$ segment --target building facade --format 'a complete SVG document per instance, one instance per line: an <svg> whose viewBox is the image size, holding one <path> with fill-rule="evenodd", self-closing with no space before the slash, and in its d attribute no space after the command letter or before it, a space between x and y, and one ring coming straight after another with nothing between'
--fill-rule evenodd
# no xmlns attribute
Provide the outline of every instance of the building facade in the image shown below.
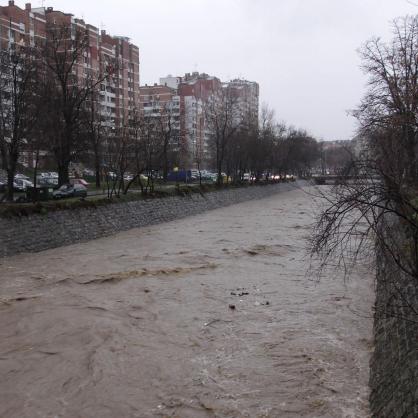
<svg viewBox="0 0 418 418"><path fill-rule="evenodd" d="M258 83L242 79L235 79L224 84L224 88L229 88L232 94L236 100L236 104L238 109L237 116L251 124L257 124L259 116L259 87Z"/></svg>
<svg viewBox="0 0 418 418"><path fill-rule="evenodd" d="M236 79L224 84L219 78L204 73L192 72L181 77L169 75L160 79L160 85L154 85L154 89L169 90L171 95L179 102L180 120L180 136L184 149L187 150L189 165L195 168L198 164L202 169L208 167L209 163L211 133L207 121L206 108L210 102L227 90L232 97L236 108L235 117L240 121L257 124L259 112L259 88L258 83L240 79ZM142 92L146 92L148 87L141 87L141 104L145 108L152 105L147 102Z"/></svg>
<svg viewBox="0 0 418 418"><path fill-rule="evenodd" d="M111 66L113 71L110 77L104 79L100 86L99 107L105 123L114 128L121 127L134 117L134 113L139 107L139 75L140 71L139 48L130 42L130 38L111 36L105 32L75 17L71 14L56 10L51 7L44 7L32 8L31 4L27 3L24 10L18 7L10 0L7 6L0 7L0 46L2 51L7 50L15 46L28 46L42 48L43 44L47 41L53 27L58 29L61 27L69 29L73 37L77 30L88 36L88 47L75 66L78 80L82 82L90 75L97 77Z"/></svg>
<svg viewBox="0 0 418 418"><path fill-rule="evenodd" d="M187 153L181 138L181 116L183 113L183 108L177 90L166 85L159 85L155 83L152 87L147 85L140 87L140 110L143 121L153 133L155 141L166 142L165 148L167 152L176 157L173 162L177 166L184 166L189 163L185 157Z"/></svg>
<svg viewBox="0 0 418 418"><path fill-rule="evenodd" d="M7 6L0 6L0 46L1 50L5 50L10 49L13 45L34 46L40 45L46 40L46 19L45 15L41 9L32 9L30 2L26 5L24 10L14 5L14 1L9 1Z"/></svg>

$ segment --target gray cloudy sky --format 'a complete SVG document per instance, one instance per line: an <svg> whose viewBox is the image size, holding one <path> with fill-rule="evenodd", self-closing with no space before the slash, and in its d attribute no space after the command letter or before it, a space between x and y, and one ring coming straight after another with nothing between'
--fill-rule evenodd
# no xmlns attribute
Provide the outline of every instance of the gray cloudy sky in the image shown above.
<svg viewBox="0 0 418 418"><path fill-rule="evenodd" d="M160 76L179 75L193 71L205 72L225 80L240 77L259 82L261 100L275 110L277 118L295 126L304 128L321 140L346 139L353 136L356 124L346 111L355 107L364 92L365 78L359 68L359 60L356 50L366 40L375 35L387 38L390 33L389 22L397 16L418 13L418 7L405 0L117 0L45 0L44 4L73 14L113 34L129 36L139 47L141 55L141 84L157 82ZM32 0L33 7L42 5L42 0ZM16 4L23 7L25 1L16 0Z"/></svg>

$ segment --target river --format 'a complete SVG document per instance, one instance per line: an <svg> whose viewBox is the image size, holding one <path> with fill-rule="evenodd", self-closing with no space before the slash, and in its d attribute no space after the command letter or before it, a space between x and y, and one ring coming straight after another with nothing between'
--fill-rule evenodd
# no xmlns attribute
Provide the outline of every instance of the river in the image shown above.
<svg viewBox="0 0 418 418"><path fill-rule="evenodd" d="M0 260L0 418L63 417L145 417L209 418L214 417L343 417L368 417L368 363L371 349L373 289L372 273L364 266L358 267L346 282L338 271L327 274L319 281L307 272L310 264L306 249L315 205L310 195L303 190L294 190L263 199L211 211L200 215L150 227L122 232L114 236L33 254L20 255Z"/></svg>

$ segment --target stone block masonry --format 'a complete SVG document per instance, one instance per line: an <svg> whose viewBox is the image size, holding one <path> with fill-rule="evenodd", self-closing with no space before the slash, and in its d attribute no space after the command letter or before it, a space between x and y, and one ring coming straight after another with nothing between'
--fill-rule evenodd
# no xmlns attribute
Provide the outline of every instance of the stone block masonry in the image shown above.
<svg viewBox="0 0 418 418"><path fill-rule="evenodd" d="M370 405L373 418L418 418L418 284L415 279L408 276L382 254L377 261L376 298L374 326L374 351L372 355L370 366Z"/></svg>
<svg viewBox="0 0 418 418"><path fill-rule="evenodd" d="M111 235L131 228L142 227L195 215L205 211L243 202L248 200L264 198L280 192L287 191L296 188L302 183L280 183L268 185L226 189L212 192L201 195L196 193L185 197L179 196L111 204L92 208L84 208L51 212L44 215L38 214L17 218L0 218L0 257L10 256L25 252L37 252L48 249L72 244Z"/></svg>

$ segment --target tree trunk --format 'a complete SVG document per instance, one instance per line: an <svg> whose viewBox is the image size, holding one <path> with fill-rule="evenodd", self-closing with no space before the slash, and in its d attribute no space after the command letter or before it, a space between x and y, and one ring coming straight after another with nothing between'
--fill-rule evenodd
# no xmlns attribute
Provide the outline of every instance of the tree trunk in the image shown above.
<svg viewBox="0 0 418 418"><path fill-rule="evenodd" d="M221 186L223 182L222 174L221 176L222 170L222 164L223 160L222 157L223 153L221 153L220 147L217 143L217 184L219 186Z"/></svg>
<svg viewBox="0 0 418 418"><path fill-rule="evenodd" d="M168 150L168 146L166 142L164 142L163 155L163 180L166 181L167 181L168 173L168 156L167 154Z"/></svg>
<svg viewBox="0 0 418 418"><path fill-rule="evenodd" d="M60 186L64 184L68 184L69 182L69 161L60 161L58 164L58 185Z"/></svg>
<svg viewBox="0 0 418 418"><path fill-rule="evenodd" d="M58 159L58 172L59 178L58 180L59 186L69 183L69 165L72 158L71 155L71 151L73 146L73 142L74 124L70 117L64 113L70 110L65 108L63 113L65 122L63 136L62 140L63 140L62 146L59 152Z"/></svg>
<svg viewBox="0 0 418 418"><path fill-rule="evenodd" d="M38 199L37 186L37 177L39 160L39 156L40 152L39 148L37 148L35 156L35 163L33 177L34 190L33 193L33 200L35 203Z"/></svg>
<svg viewBox="0 0 418 418"><path fill-rule="evenodd" d="M416 187L417 183L417 170L416 149L416 145L415 134L414 129L410 126L408 126L406 135L407 139L407 144L406 149L408 161L407 172L407 181L411 186Z"/></svg>
<svg viewBox="0 0 418 418"><path fill-rule="evenodd" d="M222 171L222 167L221 164L218 164L217 173L217 185L220 186L221 186L223 182L222 173L221 175Z"/></svg>
<svg viewBox="0 0 418 418"><path fill-rule="evenodd" d="M98 152L96 150L95 155L95 180L96 188L100 188L101 186L101 170L100 157Z"/></svg>
<svg viewBox="0 0 418 418"><path fill-rule="evenodd" d="M14 196L14 180L15 172L16 170L14 165L7 170L7 183L6 200L10 202L13 202Z"/></svg>

